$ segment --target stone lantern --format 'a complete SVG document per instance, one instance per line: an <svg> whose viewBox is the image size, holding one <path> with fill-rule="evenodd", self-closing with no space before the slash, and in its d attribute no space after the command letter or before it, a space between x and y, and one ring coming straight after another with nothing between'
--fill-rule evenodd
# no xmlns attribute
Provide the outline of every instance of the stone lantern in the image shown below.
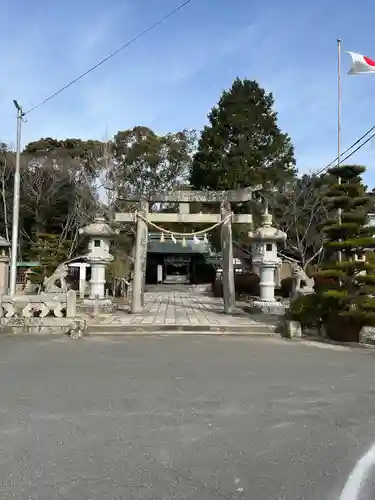
<svg viewBox="0 0 375 500"><path fill-rule="evenodd" d="M8 250L11 244L4 238L0 236L0 296L6 294L8 289L9 265L9 261Z"/></svg>
<svg viewBox="0 0 375 500"><path fill-rule="evenodd" d="M249 233L252 249L252 261L254 265L259 270L260 282L260 299L253 303L254 306L268 312L282 312L283 308L281 304L275 300L275 279L276 271L282 262L277 255L277 243L285 242L286 238L286 233L272 226L272 215L268 213L268 208L266 205L266 210L262 217L262 225L254 232Z"/></svg>
<svg viewBox="0 0 375 500"><path fill-rule="evenodd" d="M89 298L87 302L92 304L96 301L99 301L99 305L103 305L110 304L110 300L105 298L105 271L107 264L113 260L113 257L110 253L110 242L117 233L111 229L103 215L98 213L93 223L80 230L80 232L89 238L89 243L88 248L89 252L86 257L91 269L90 291Z"/></svg>

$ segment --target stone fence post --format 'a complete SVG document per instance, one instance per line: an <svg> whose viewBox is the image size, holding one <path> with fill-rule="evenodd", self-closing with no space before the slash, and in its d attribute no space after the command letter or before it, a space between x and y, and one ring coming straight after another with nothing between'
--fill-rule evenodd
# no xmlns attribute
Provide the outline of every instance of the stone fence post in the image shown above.
<svg viewBox="0 0 375 500"><path fill-rule="evenodd" d="M67 300L66 307L66 317L69 318L75 318L76 316L76 305L77 299L75 290L69 290L66 295L66 302Z"/></svg>

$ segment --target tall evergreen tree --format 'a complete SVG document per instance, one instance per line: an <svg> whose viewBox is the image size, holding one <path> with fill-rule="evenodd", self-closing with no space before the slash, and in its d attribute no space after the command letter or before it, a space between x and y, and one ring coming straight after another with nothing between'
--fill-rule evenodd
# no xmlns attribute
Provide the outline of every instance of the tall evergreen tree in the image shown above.
<svg viewBox="0 0 375 500"><path fill-rule="evenodd" d="M215 190L239 188L261 184L265 187L279 187L281 183L293 178L295 171L295 163L293 147L289 136L281 131L277 123L277 114L273 109L274 100L272 94L268 94L260 87L256 81L244 80L237 78L229 91L224 91L217 105L213 108L208 116L210 122L203 130L194 159L190 179L192 187L199 189L210 189Z"/></svg>
<svg viewBox="0 0 375 500"><path fill-rule="evenodd" d="M325 244L326 262L323 269L318 275L331 279L321 295L325 321L329 335L337 340L345 340L358 341L358 336L362 326L375 324L375 276L370 272L375 266L366 260L362 260L368 250L375 247L375 228L368 226L368 211L372 202L371 197L366 194L366 188L361 181L361 174L365 171L364 167L355 165L330 168L329 173L337 181L330 186L327 194L326 205L330 215L323 228L326 238ZM337 211L341 209L341 222L337 220ZM341 259L336 258L341 251Z"/></svg>

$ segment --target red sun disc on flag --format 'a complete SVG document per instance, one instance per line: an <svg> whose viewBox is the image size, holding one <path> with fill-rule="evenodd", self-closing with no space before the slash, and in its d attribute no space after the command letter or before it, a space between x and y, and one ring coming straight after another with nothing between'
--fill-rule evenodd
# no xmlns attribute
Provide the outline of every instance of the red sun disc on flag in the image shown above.
<svg viewBox="0 0 375 500"><path fill-rule="evenodd" d="M369 65L375 67L375 61L365 56L364 57L364 61Z"/></svg>

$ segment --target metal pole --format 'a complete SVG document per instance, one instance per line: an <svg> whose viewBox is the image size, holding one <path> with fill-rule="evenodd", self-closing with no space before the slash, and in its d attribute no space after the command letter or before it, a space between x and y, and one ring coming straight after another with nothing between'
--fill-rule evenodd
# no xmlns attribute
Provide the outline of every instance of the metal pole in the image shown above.
<svg viewBox="0 0 375 500"><path fill-rule="evenodd" d="M338 97L337 120L337 149L338 147L337 156L337 167L339 168L341 165L341 40L337 38L338 60ZM342 211L340 207L338 210L338 224L341 225L342 219ZM338 261L341 262L342 260L342 253L340 249L338 252ZM338 178L338 183L341 184L341 177Z"/></svg>
<svg viewBox="0 0 375 500"><path fill-rule="evenodd" d="M10 271L10 295L14 296L16 292L17 259L18 247L19 225L20 190L20 159L21 137L21 127L23 115L22 109L16 101L13 101L17 110L17 126L16 161L14 177L13 215L12 226L11 264Z"/></svg>

